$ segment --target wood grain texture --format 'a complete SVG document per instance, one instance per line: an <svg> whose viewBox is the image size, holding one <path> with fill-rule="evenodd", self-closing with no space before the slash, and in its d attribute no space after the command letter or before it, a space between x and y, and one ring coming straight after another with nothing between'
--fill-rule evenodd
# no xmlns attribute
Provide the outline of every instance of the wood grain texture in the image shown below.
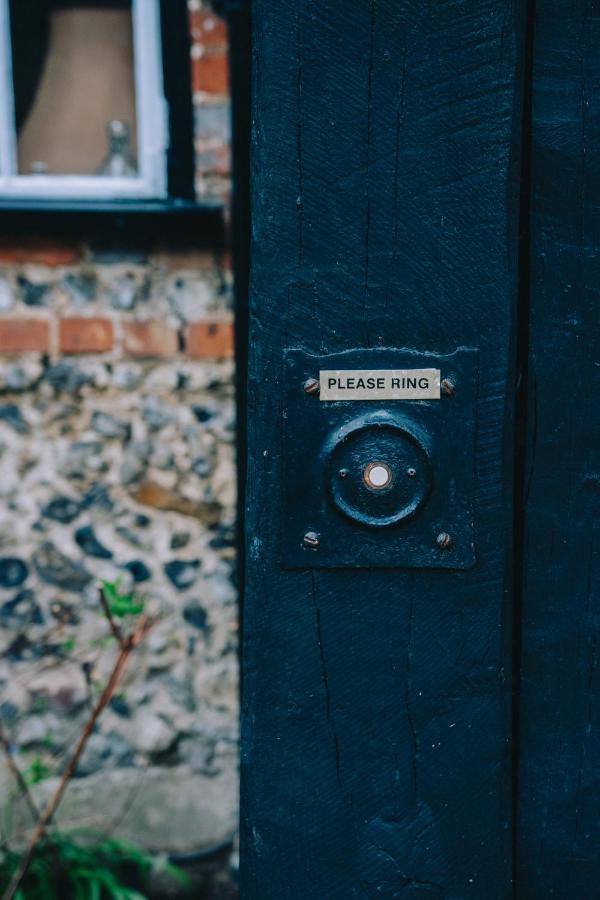
<svg viewBox="0 0 600 900"><path fill-rule="evenodd" d="M370 897L507 898L510 893L510 709L506 683L510 669L510 542L512 414L511 383L515 296L521 26L510 3L499 0L420 2L405 0L277 0L256 0L253 7L254 49L252 204L253 234L248 408L247 581L244 622L242 822L242 895L249 900L347 900ZM381 345L447 353L462 345L478 347L481 373L476 426L476 566L466 572L390 570L283 571L278 560L287 525L281 521L281 477L290 477L281 454L281 377L283 348L296 347L315 353ZM306 433L306 454L316 452Z"/></svg>
<svg viewBox="0 0 600 900"><path fill-rule="evenodd" d="M588 898L599 896L600 732L598 714L598 676L600 484L599 434L600 430L600 344L598 302L600 275L600 8L597 3L579 3L568 0L538 0L536 15L533 65L532 246L532 279L530 321L529 408L522 640L517 895L528 898Z"/></svg>

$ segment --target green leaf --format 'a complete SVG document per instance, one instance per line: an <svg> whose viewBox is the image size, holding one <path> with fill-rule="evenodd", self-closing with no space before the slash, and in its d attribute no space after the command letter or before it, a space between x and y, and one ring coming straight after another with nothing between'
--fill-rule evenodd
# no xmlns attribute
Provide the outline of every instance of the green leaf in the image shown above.
<svg viewBox="0 0 600 900"><path fill-rule="evenodd" d="M51 768L47 765L44 762L40 757L36 757L26 769L22 772L24 781L29 785L36 785L52 776L53 772Z"/></svg>
<svg viewBox="0 0 600 900"><path fill-rule="evenodd" d="M144 601L133 593L121 593L120 588L120 578L113 582L102 581L102 590L112 615L119 618L132 615L138 615L144 610Z"/></svg>

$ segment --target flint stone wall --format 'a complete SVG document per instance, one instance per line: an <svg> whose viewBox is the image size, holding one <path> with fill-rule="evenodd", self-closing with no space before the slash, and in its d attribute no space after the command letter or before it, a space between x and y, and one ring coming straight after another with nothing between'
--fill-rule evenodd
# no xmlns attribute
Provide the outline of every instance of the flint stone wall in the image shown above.
<svg viewBox="0 0 600 900"><path fill-rule="evenodd" d="M234 547L235 489L230 277L221 259L187 250L150 250L133 254L117 246L97 252L90 246L40 244L23 259L4 245L0 254L0 446L0 720L12 743L19 766L41 782L34 790L42 795L52 787L46 776L60 768L107 677L116 650L98 603L98 582L119 579L136 590L160 620L131 661L126 677L90 740L65 803L61 821L132 837L153 850L190 853L227 841L235 833L237 796L237 606ZM35 353L1 342L4 331L17 323L25 345L43 322L46 337ZM98 320L109 324L91 353L87 337L65 345L61 336L67 321L76 338ZM7 807L12 805L12 787L4 770L0 783ZM138 335L137 345L125 340L130 332Z"/></svg>

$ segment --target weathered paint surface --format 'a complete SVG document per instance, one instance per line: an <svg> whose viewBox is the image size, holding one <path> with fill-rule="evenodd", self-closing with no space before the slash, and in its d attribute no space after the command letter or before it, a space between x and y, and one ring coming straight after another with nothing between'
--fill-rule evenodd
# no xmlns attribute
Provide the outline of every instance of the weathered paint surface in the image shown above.
<svg viewBox="0 0 600 900"><path fill-rule="evenodd" d="M326 4L312 0L256 0L254 5L253 268L251 299L247 522L248 554L245 635L242 892L247 900L380 897L505 898L510 895L510 707L506 684L510 667L510 522L512 499L510 460L513 324L516 289L516 203L520 83L517 75L521 26L510 3L493 0L439 4L393 0ZM317 354L380 345L447 354L460 345L478 347L481 373L477 401L475 510L478 556L470 571L384 570L283 571L278 552L287 524L280 520L282 459L281 370L284 349L294 347ZM306 432L306 455L317 452Z"/></svg>
<svg viewBox="0 0 600 900"><path fill-rule="evenodd" d="M600 734L598 717L599 537L600 461L598 457L599 366L598 287L600 280L600 212L597 204L600 181L600 23L597 4L581 4L565 0L541 0L537 3L533 66L532 243L532 284L530 310L529 415L525 524L519 766L519 802L517 870L517 896L529 898L578 898L598 896L600 873L598 818L600 807Z"/></svg>

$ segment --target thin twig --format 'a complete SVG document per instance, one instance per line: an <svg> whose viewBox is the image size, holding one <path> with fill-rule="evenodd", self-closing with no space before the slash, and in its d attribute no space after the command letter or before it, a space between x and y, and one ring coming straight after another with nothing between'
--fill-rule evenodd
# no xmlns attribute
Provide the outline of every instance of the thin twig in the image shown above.
<svg viewBox="0 0 600 900"><path fill-rule="evenodd" d="M103 589L99 587L99 601L102 607L105 616L108 622L111 632L122 649L126 640L121 630L113 616L111 609Z"/></svg>
<svg viewBox="0 0 600 900"><path fill-rule="evenodd" d="M14 758L11 748L10 742L0 724L0 742L9 768L18 785L20 793L24 798L35 820L39 820L40 812L34 800L29 787Z"/></svg>
<svg viewBox="0 0 600 900"><path fill-rule="evenodd" d="M144 638L154 623L145 616L141 616L132 634L122 638L119 654L107 683L82 731L76 747L66 766L56 789L39 816L36 827L30 840L29 844L11 881L1 900L13 900L29 868L38 844L42 838L50 821L54 815L66 789L75 772L80 759L99 717L112 698L122 676L132 652Z"/></svg>

